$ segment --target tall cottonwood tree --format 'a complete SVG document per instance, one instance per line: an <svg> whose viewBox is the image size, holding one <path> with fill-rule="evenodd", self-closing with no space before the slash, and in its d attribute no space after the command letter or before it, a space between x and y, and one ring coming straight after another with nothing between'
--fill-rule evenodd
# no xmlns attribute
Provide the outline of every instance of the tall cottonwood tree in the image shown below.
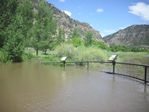
<svg viewBox="0 0 149 112"><path fill-rule="evenodd" d="M29 45L29 41L33 40L33 45L37 50L35 51L38 51L39 47L45 48L49 47L46 45L50 45L53 40L52 37L56 30L56 23L53 18L52 12L45 0L35 0L37 1L31 0L1 0L0 7L1 12L0 15L0 50L8 55L8 60L12 60L13 62L17 62L22 61L22 56L24 52L24 48ZM36 4L38 5L33 5Z"/></svg>
<svg viewBox="0 0 149 112"><path fill-rule="evenodd" d="M8 26L12 23L12 20L15 15L16 10L18 5L17 2L17 0L1 0L0 5L0 48L2 48L7 37L6 33L7 31Z"/></svg>
<svg viewBox="0 0 149 112"><path fill-rule="evenodd" d="M74 29L72 33L70 39L71 37L71 40L72 44L76 47L83 45L83 43L84 43L80 33L80 29L76 28L77 29Z"/></svg>
<svg viewBox="0 0 149 112"><path fill-rule="evenodd" d="M44 0L39 0L41 1L36 2L34 6L33 13L33 19L34 17L33 25L31 31L32 29L32 45L35 49L36 51L36 55L38 55L38 51L41 49L43 49L43 47L49 49L51 45L53 41L54 41L53 36L56 32L56 22L53 17L52 9L50 9L48 5ZM45 44L47 45L42 45Z"/></svg>
<svg viewBox="0 0 149 112"><path fill-rule="evenodd" d="M91 46L93 41L93 36L92 32L86 32L85 39L85 46Z"/></svg>
<svg viewBox="0 0 149 112"><path fill-rule="evenodd" d="M60 28L59 27L57 34L56 38L57 36L56 40L57 38L56 43L58 45L61 43L65 42L65 33L64 29Z"/></svg>
<svg viewBox="0 0 149 112"><path fill-rule="evenodd" d="M3 25L3 30L1 34L1 38L3 41L1 42L1 46L8 55L8 59L14 61L12 62L17 62L22 61L22 56L24 49L24 45L25 39L27 36L27 32L31 22L29 18L30 18L32 5L30 1L28 0L8 0L4 1L2 0L3 6L1 6L2 12L1 16L0 17L1 23L2 21L1 28ZM8 10L8 12L6 11L4 10Z"/></svg>

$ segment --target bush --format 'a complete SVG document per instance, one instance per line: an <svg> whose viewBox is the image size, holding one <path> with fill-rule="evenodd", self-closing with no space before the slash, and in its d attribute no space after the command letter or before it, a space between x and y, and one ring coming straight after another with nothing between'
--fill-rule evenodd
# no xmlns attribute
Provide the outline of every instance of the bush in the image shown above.
<svg viewBox="0 0 149 112"><path fill-rule="evenodd" d="M101 41L93 40L93 46L95 46L99 48L109 50L109 47L105 42Z"/></svg>
<svg viewBox="0 0 149 112"><path fill-rule="evenodd" d="M5 51L1 50L0 51L0 62L6 63L7 61L8 63L9 58L7 53Z"/></svg>
<svg viewBox="0 0 149 112"><path fill-rule="evenodd" d="M56 48L56 52L57 52L56 56L60 57L59 58L63 56L67 56L69 60L76 61L94 61L92 60L97 61L102 61L106 60L108 56L107 57L107 52L103 50L96 47L88 47L80 46L76 48L71 44L63 44L61 45Z"/></svg>
<svg viewBox="0 0 149 112"><path fill-rule="evenodd" d="M120 51L125 52L148 52L148 49L143 48L139 47L130 46L118 45L111 45L110 48L111 51L116 52Z"/></svg>
<svg viewBox="0 0 149 112"><path fill-rule="evenodd" d="M74 47L75 46L76 47L84 45L84 41L80 38L74 37L76 38L72 38L71 41Z"/></svg>
<svg viewBox="0 0 149 112"><path fill-rule="evenodd" d="M103 50L95 47L91 47L87 48L82 46L80 47L79 48L78 46L77 51L75 55L75 59L79 61L105 61L107 58L107 53Z"/></svg>
<svg viewBox="0 0 149 112"><path fill-rule="evenodd" d="M29 53L24 53L22 56L23 61L25 61L29 60L33 58L33 54Z"/></svg>
<svg viewBox="0 0 149 112"><path fill-rule="evenodd" d="M69 59L73 59L75 55L76 49L72 44L62 44L55 49L56 53L56 54L59 58L63 56L67 56Z"/></svg>

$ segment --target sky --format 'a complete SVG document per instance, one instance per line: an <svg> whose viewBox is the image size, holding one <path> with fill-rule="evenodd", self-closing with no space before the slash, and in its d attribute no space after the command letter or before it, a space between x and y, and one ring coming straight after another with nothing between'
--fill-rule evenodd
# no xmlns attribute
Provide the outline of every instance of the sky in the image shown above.
<svg viewBox="0 0 149 112"><path fill-rule="evenodd" d="M47 0L48 2L53 4L53 5L59 9L64 12L72 18L81 22L85 22L89 24L95 29L100 32L101 35L104 36L108 35L117 31L121 29L123 29L131 25L145 24L149 24L149 0Z"/></svg>

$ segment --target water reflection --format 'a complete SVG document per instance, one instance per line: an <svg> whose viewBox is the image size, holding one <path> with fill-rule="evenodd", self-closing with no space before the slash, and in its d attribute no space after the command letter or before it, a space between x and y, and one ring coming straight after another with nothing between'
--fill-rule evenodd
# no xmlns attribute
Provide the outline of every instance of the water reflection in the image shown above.
<svg viewBox="0 0 149 112"><path fill-rule="evenodd" d="M145 86L135 81L130 80L126 78L121 77L107 74L102 72L98 72L101 70L91 70L87 71L85 67L80 68L78 67L71 67L67 66L64 71L63 67L54 66L56 67L51 66L47 66L36 63L35 64L29 63L25 63L21 64L14 64L0 65L0 112L100 112L98 111L105 112L149 112L149 86Z"/></svg>

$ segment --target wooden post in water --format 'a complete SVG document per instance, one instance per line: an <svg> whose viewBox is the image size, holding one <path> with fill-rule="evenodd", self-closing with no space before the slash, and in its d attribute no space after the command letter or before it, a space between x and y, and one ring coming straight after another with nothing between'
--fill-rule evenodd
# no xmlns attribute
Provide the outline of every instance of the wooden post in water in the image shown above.
<svg viewBox="0 0 149 112"><path fill-rule="evenodd" d="M114 61L116 60L112 61L113 69L113 74L115 74L115 68L116 62Z"/></svg>
<svg viewBox="0 0 149 112"><path fill-rule="evenodd" d="M65 69L66 61L63 61L63 65Z"/></svg>
<svg viewBox="0 0 149 112"><path fill-rule="evenodd" d="M147 66L144 66L144 82L146 85L147 81Z"/></svg>

